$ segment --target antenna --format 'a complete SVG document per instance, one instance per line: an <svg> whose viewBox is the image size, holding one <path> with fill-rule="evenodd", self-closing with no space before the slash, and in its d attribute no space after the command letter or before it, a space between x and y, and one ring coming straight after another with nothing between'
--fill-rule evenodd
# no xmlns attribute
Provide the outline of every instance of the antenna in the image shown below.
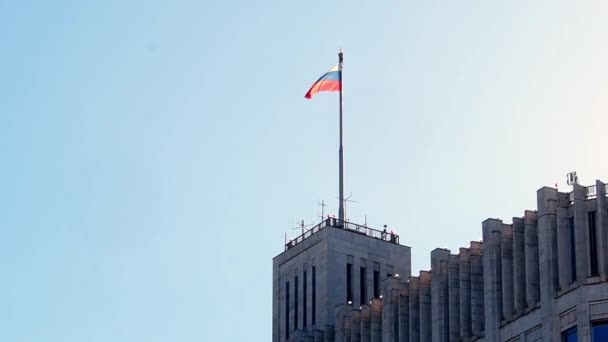
<svg viewBox="0 0 608 342"><path fill-rule="evenodd" d="M346 206L346 202L356 203L360 203L357 201L351 200L350 198L352 197L352 193L351 193L345 198L344 199L344 217L346 217L346 209L345 211Z"/></svg>
<svg viewBox="0 0 608 342"><path fill-rule="evenodd" d="M305 225L304 220L302 219L297 227L293 227L292 230L299 229L303 230L302 231L302 235L304 234L305 230L305 228L309 227L314 225L315 224L311 224Z"/></svg>
<svg viewBox="0 0 608 342"><path fill-rule="evenodd" d="M321 220L324 220L325 219L324 210L324 208L328 205L324 204L324 200L321 200L321 202L318 202L318 206L322 207L321 208L321 215L319 216Z"/></svg>
<svg viewBox="0 0 608 342"><path fill-rule="evenodd" d="M367 227L367 214L365 214L364 219L364 226Z"/></svg>
<svg viewBox="0 0 608 342"><path fill-rule="evenodd" d="M577 177L576 171L573 171L567 174L567 184L570 185L577 185L579 184L578 179L578 175Z"/></svg>
<svg viewBox="0 0 608 342"><path fill-rule="evenodd" d="M348 197L346 197L344 201L347 202L358 203L357 201L351 200L349 199L352 197L352 193L350 193Z"/></svg>

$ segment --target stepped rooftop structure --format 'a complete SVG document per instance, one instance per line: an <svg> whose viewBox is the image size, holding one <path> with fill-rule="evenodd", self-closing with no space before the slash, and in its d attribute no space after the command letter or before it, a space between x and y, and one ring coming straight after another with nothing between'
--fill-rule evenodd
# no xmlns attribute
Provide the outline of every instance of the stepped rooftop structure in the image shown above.
<svg viewBox="0 0 608 342"><path fill-rule="evenodd" d="M273 258L273 342L291 341L300 342L343 341L354 342L443 342L608 341L608 210L606 185L598 180L595 185L585 186L574 184L571 192L562 192L546 186L537 191L537 209L524 212L507 223L497 219L488 219L482 222L483 241L474 241L456 251L438 248L431 252L431 269L411 274L410 248L401 244L404 238L388 232L329 218L285 245L285 251Z"/></svg>

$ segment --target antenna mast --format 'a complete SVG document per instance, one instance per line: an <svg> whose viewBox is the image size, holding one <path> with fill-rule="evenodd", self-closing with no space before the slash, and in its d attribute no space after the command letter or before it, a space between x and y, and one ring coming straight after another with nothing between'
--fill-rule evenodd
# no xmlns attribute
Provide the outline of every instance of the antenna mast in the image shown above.
<svg viewBox="0 0 608 342"><path fill-rule="evenodd" d="M318 202L318 206L322 207L321 208L321 213L320 218L322 222L325 219L324 210L324 209L327 205L324 204L324 200L320 201L322 202Z"/></svg>

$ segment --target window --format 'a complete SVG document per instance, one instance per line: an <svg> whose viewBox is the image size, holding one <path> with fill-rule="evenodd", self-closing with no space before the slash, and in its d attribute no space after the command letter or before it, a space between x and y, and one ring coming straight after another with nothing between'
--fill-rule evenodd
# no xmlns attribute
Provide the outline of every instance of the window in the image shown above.
<svg viewBox="0 0 608 342"><path fill-rule="evenodd" d="M379 271L374 270L373 275L373 287L374 285L373 294L374 298L379 298L380 296L380 286Z"/></svg>
<svg viewBox="0 0 608 342"><path fill-rule="evenodd" d="M570 232L570 258L571 264L570 262L571 272L571 282L575 282L577 277L576 270L576 258L575 237L575 233L574 218L570 218L570 222L569 220L570 226L569 228Z"/></svg>
<svg viewBox="0 0 608 342"><path fill-rule="evenodd" d="M577 329L577 327L575 326L563 332L562 333L562 342L578 342Z"/></svg>
<svg viewBox="0 0 608 342"><path fill-rule="evenodd" d="M286 292L285 311L285 329L286 339L289 339L289 313L290 309L289 304L290 298L290 293L289 289L290 289L289 285L290 285L288 280L286 283Z"/></svg>
<svg viewBox="0 0 608 342"><path fill-rule="evenodd" d="M311 321L313 325L316 323L316 268L314 265L312 268L312 317Z"/></svg>
<svg viewBox="0 0 608 342"><path fill-rule="evenodd" d="M592 325L592 335L591 342L597 342L608 341L608 321L603 321L599 322L593 322Z"/></svg>
<svg viewBox="0 0 608 342"><path fill-rule="evenodd" d="M589 235L589 240L590 276L594 276L598 275L598 264L597 251L596 228L596 212L594 211L588 213Z"/></svg>
<svg viewBox="0 0 608 342"><path fill-rule="evenodd" d="M298 276L296 276L295 279L294 284L295 282L294 297L295 300L294 305L294 325L295 329L298 329L298 301L299 293L298 288L299 284L298 280Z"/></svg>
<svg viewBox="0 0 608 342"><path fill-rule="evenodd" d="M366 303L367 297L367 280L366 267L361 267L360 270L360 305L364 305Z"/></svg>
<svg viewBox="0 0 608 342"><path fill-rule="evenodd" d="M348 302L352 302L353 297L352 286L352 265L351 263L347 263L346 273L347 281L347 288L346 301Z"/></svg>
<svg viewBox="0 0 608 342"><path fill-rule="evenodd" d="M303 274L303 328L307 328L307 271L304 271Z"/></svg>

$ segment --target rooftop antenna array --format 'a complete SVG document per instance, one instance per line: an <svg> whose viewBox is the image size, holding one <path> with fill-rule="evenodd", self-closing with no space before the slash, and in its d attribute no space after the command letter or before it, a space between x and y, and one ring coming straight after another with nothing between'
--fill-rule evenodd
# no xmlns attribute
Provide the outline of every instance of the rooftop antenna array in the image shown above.
<svg viewBox="0 0 608 342"><path fill-rule="evenodd" d="M578 179L578 175L577 177L576 171L573 171L567 174L567 184L573 186L573 185L577 185L579 184Z"/></svg>
<svg viewBox="0 0 608 342"><path fill-rule="evenodd" d="M303 235L305 231L305 228L309 227L314 225L314 222L313 224L309 224L305 225L304 220L302 219L297 227L293 227L292 230L299 229L301 229Z"/></svg>

